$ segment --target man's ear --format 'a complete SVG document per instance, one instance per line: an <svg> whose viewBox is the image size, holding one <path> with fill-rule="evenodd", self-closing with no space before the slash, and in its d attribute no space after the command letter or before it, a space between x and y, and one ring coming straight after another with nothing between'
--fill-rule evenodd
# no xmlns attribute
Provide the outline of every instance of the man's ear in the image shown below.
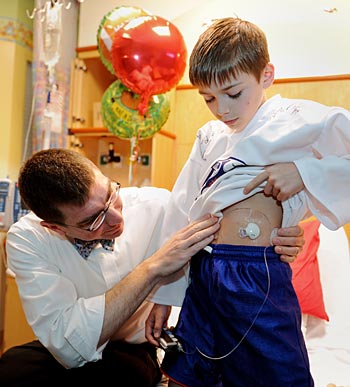
<svg viewBox="0 0 350 387"><path fill-rule="evenodd" d="M40 223L42 226L47 228L58 233L59 234L63 236L67 234L66 233L61 227L61 226L56 224L44 221L41 221Z"/></svg>
<svg viewBox="0 0 350 387"><path fill-rule="evenodd" d="M272 63L268 63L263 71L263 88L266 89L271 86L274 80L275 69Z"/></svg>

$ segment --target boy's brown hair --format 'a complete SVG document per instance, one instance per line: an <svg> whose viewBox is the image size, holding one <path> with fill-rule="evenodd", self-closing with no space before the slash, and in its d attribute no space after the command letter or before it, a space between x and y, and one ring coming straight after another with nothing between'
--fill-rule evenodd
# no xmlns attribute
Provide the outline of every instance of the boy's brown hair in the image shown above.
<svg viewBox="0 0 350 387"><path fill-rule="evenodd" d="M220 85L229 80L238 76L241 72L254 75L258 82L265 67L270 61L266 36L262 30L253 23L236 18L228 18L218 19L211 24L206 31L201 34L190 56L189 71L189 77L192 84L196 86L201 86L208 87L213 82Z"/></svg>

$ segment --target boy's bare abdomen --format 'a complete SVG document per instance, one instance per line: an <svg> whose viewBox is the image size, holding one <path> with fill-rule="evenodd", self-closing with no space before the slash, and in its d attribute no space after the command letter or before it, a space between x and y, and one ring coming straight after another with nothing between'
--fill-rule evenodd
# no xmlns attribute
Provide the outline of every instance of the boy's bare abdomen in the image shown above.
<svg viewBox="0 0 350 387"><path fill-rule="evenodd" d="M222 244L246 245L257 246L269 246L271 243L271 237L273 230L281 227L282 217L282 208L279 202L272 197L268 197L261 192L247 199L233 205L223 210L223 217L221 221L221 226L216 238L213 243Z"/></svg>

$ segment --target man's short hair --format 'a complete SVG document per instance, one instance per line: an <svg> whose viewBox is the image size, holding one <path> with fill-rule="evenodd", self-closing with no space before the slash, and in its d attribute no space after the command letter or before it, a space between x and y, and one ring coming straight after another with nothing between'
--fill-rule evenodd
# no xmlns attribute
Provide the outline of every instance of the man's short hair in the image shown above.
<svg viewBox="0 0 350 387"><path fill-rule="evenodd" d="M50 222L64 223L64 217L58 206L64 204L70 204L79 206L83 206L88 198L90 188L95 179L94 174L94 170L98 168L87 158L75 151L64 149L49 149L40 151L36 153L24 163L20 170L18 184L21 197L27 207L43 220Z"/></svg>

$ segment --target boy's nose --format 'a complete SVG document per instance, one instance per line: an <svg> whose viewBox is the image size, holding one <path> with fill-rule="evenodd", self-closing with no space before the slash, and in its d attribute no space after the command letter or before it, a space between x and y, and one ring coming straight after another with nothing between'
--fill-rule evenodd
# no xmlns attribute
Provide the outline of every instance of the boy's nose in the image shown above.
<svg viewBox="0 0 350 387"><path fill-rule="evenodd" d="M226 103L218 101L217 104L217 115L221 117L225 115L230 111L229 107Z"/></svg>

